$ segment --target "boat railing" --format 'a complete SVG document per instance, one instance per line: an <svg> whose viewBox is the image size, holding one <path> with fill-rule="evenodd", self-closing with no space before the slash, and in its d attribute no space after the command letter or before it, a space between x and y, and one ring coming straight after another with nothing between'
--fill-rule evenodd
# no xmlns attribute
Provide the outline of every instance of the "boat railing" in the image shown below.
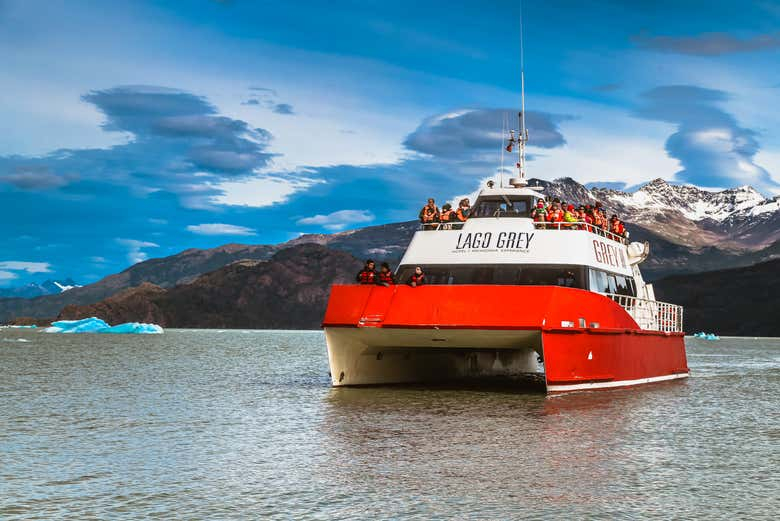
<svg viewBox="0 0 780 521"><path fill-rule="evenodd" d="M425 223L421 223L421 230L427 231L442 230L457 230L462 229L465 223L464 221L457 221L455 222L443 222Z"/></svg>
<svg viewBox="0 0 780 521"><path fill-rule="evenodd" d="M658 301L643 299L631 296L607 293L605 295L613 300L627 311L642 329L667 332L683 332L683 307L678 305Z"/></svg>
<svg viewBox="0 0 780 521"><path fill-rule="evenodd" d="M626 245L629 243L627 231L625 237L618 235L593 224L582 221L575 221L571 222L534 222L535 228L548 230L552 229L557 230L586 230L597 235L602 236Z"/></svg>

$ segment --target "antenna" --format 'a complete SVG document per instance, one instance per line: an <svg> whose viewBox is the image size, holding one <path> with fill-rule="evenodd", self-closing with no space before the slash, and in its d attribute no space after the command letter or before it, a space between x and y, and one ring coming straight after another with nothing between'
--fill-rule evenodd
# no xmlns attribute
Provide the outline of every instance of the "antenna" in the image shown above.
<svg viewBox="0 0 780 521"><path fill-rule="evenodd" d="M523 9L522 0L520 0L520 48L521 70L521 111L519 115L520 131L520 135L518 141L519 146L518 149L519 161L517 165L519 171L521 184L526 186L525 173L525 145L528 140L528 132L525 123L525 95L524 72L524 45L523 22Z"/></svg>

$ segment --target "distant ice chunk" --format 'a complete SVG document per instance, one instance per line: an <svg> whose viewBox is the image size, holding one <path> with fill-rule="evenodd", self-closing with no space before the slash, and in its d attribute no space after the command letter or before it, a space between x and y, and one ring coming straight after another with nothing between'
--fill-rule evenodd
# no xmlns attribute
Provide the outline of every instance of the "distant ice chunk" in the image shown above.
<svg viewBox="0 0 780 521"><path fill-rule="evenodd" d="M95 317L85 319L65 321L57 321L52 323L50 327L43 330L48 333L94 333L117 334L162 334L164 329L160 326L155 324L136 323L138 322L119 324L112 327L104 321Z"/></svg>

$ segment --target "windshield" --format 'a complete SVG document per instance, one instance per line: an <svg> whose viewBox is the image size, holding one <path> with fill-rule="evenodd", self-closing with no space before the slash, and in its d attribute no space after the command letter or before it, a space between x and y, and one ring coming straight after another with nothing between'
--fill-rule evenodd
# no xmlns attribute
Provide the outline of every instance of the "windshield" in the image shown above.
<svg viewBox="0 0 780 521"><path fill-rule="evenodd" d="M529 217L531 207L533 202L530 197L512 197L504 195L502 196L490 196L480 197L476 203L470 214L470 218L501 217Z"/></svg>

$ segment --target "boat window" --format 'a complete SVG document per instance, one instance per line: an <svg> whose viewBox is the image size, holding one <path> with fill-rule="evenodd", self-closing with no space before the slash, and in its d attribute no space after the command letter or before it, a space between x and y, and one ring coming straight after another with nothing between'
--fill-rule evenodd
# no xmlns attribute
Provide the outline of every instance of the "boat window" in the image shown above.
<svg viewBox="0 0 780 521"><path fill-rule="evenodd" d="M470 215L471 218L499 217L529 217L532 200L530 196L519 197L515 196L502 195L500 196L484 196L479 198L472 209Z"/></svg>
<svg viewBox="0 0 780 521"><path fill-rule="evenodd" d="M620 275L608 273L597 269L589 268L589 290L602 293L609 293L630 296L636 296L636 288L635 283L632 277L627 277Z"/></svg>
<svg viewBox="0 0 780 521"><path fill-rule="evenodd" d="M423 266L427 284L483 284L506 285L553 285L585 289L586 285L585 268L580 266L494 265L463 265L459 266ZM402 283L406 283L413 272L415 266L401 266L398 271L396 279Z"/></svg>

